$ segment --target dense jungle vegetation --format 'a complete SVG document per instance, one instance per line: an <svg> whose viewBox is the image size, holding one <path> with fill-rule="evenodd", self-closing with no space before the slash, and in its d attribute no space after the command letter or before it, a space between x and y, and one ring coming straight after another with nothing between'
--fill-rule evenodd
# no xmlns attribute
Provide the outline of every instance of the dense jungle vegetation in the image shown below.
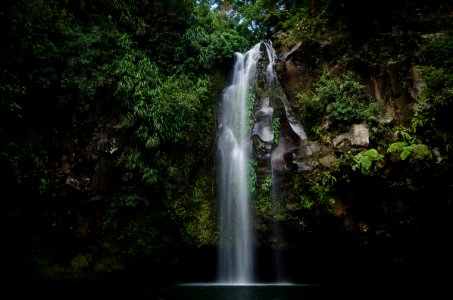
<svg viewBox="0 0 453 300"><path fill-rule="evenodd" d="M402 267L410 265L426 254L437 264L451 264L452 183L453 32L452 4L446 1L270 0L195 1L99 0L4 0L0 6L0 97L1 251L0 280L81 280L101 278L134 267L165 280L178 280L178 259L189 253L215 248L217 240L216 203L216 109L219 95L227 83L235 52L244 52L262 39L271 39L279 54L298 48L295 58L306 76L291 101L310 139L326 144L354 123L366 123L371 132L369 148L339 154L337 164L332 168L294 174L285 178L290 208L271 218L268 214L269 181L256 181L256 212L262 219L277 218L289 231L288 243L317 245L318 255L331 263L339 253L351 257L365 253L379 257L375 262ZM343 216L333 213L333 207L341 199L353 211ZM371 78L381 78L381 99L376 99ZM413 86L413 69L425 82L419 93ZM395 116L386 124L382 115L385 106L394 108ZM347 243L343 253L338 247Z"/></svg>

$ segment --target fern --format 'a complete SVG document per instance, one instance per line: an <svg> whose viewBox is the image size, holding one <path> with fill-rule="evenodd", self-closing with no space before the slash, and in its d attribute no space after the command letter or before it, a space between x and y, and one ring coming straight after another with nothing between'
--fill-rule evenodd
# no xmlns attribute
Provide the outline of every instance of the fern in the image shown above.
<svg viewBox="0 0 453 300"><path fill-rule="evenodd" d="M412 157L417 160L430 159L432 158L432 153L427 145L419 143L417 144L411 144L409 145L405 142L397 142L389 145L387 152L390 153L399 153L399 158L404 161L410 157Z"/></svg>
<svg viewBox="0 0 453 300"><path fill-rule="evenodd" d="M413 157L417 160L430 159L432 158L432 153L427 145L423 144L414 144L409 146L411 149L411 153L413 153Z"/></svg>
<svg viewBox="0 0 453 300"><path fill-rule="evenodd" d="M399 152L400 152L403 147L407 146L407 143L405 142L398 142L390 144L387 150L388 153Z"/></svg>

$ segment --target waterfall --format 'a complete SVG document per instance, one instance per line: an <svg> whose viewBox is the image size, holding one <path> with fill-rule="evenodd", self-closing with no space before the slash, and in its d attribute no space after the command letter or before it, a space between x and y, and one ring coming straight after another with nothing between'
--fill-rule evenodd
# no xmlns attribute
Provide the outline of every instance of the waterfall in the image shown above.
<svg viewBox="0 0 453 300"><path fill-rule="evenodd" d="M263 54L267 54L268 64L265 71L265 75L268 87L274 86L277 80L273 67L275 53L270 42L264 41L257 44L251 49L245 53L235 53L235 61L230 84L223 90L219 111L218 143L219 173L219 186L218 190L220 234L218 268L218 279L220 283L235 284L245 284L252 283L255 279L254 269L255 261L253 247L254 234L250 208L249 182L250 158L252 146L251 138L252 132L252 111L255 105L255 86L257 79L258 64ZM262 132L262 138L268 142L273 140L273 134L272 125L255 130L256 122L253 131ZM272 110L264 102L262 109L271 122Z"/></svg>
<svg viewBox="0 0 453 300"><path fill-rule="evenodd" d="M224 91L221 98L218 144L220 162L219 167L220 242L219 251L219 281L227 283L249 283L253 281L254 258L252 245L253 239L249 198L248 173L248 167L250 143L250 129L249 102L251 87L255 80L257 63L261 55L260 50L260 43L244 54L235 53L235 63L231 83Z"/></svg>

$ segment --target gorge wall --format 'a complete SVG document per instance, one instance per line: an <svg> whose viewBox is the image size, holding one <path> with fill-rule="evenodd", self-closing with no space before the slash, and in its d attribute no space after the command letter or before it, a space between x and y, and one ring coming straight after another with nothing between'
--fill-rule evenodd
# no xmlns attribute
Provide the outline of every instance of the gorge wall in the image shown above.
<svg viewBox="0 0 453 300"><path fill-rule="evenodd" d="M279 32L272 38L277 54L275 64L282 91L272 96L258 95L260 105L254 113L261 127L264 122L273 129L277 139L269 140L254 131L254 150L257 167L255 210L259 246L285 250L290 258L289 271L293 276L303 269L310 270L311 276L327 276L317 272L324 267L330 269L332 278L357 278L362 275L373 280L386 280L389 271L394 279L400 276L413 280L422 274L414 270L415 260L432 271L432 258L439 254L443 257L435 262L451 264L444 256L449 240L447 231L451 224L447 219L452 210L450 203L452 194L447 182L452 170L449 163L449 142L440 136L451 136L451 126L446 124L445 110L451 110L451 97L443 93L451 89L449 75L441 75L439 90L432 86L432 74L426 69L447 67L449 59L435 62L439 49L434 44L443 44L450 54L452 48L443 43L451 43L451 7L445 4L419 6L412 15L410 11L400 12L408 18L398 19L399 13L379 12L390 15L385 18L377 12L370 13L370 18L376 23L364 25L351 16L321 28L314 36L303 32ZM271 102L273 121L266 121L262 102L267 107ZM275 232L275 224L279 226L279 237ZM368 30L356 26L370 26ZM439 196L431 197L438 190Z"/></svg>

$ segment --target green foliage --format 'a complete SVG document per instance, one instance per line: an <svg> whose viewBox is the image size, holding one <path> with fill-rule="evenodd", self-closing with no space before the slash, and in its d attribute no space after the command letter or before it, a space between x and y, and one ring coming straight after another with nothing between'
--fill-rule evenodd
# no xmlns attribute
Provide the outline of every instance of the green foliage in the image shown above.
<svg viewBox="0 0 453 300"><path fill-rule="evenodd" d="M212 188L212 158L214 103L217 92L212 83L223 84L223 64L229 64L234 52L244 50L247 42L238 33L228 17L203 9L192 0L182 1L56 1L10 1L0 8L2 36L6 42L0 46L0 69L0 166L5 185L0 197L8 204L1 217L18 219L14 226L21 230L20 243L39 248L57 235L89 249L71 249L72 253L65 258L65 266L55 264L52 257L40 260L39 273L46 278L73 278L71 273L83 276L90 272L109 272L118 268L124 258L132 259L146 255L158 256L181 244L199 246L213 243L215 236ZM62 154L74 159L70 170L90 177L99 161L98 149L93 149L93 136L100 127L121 142L115 153L104 153L113 171L109 175L109 190L102 195L107 211L97 210L102 221L100 228L92 226L83 243L58 226L34 226L48 216L37 210L22 218L23 211L19 211L25 201L33 202L35 207L57 204L71 208L89 201L91 193L85 190L57 191L64 183L64 174L59 175ZM95 256L95 252L105 252L105 260ZM66 208L63 214L54 217L67 220ZM201 37L206 34L207 40L197 39L197 34ZM11 249L20 248L13 244Z"/></svg>
<svg viewBox="0 0 453 300"><path fill-rule="evenodd" d="M398 159L404 161L410 158L414 161L428 160L432 159L432 153L429 146L423 143L421 138L415 134L418 126L413 126L409 128L402 126L398 126L394 128L396 134L400 140L389 145L387 149L387 153L394 153L398 154ZM418 117L415 115L411 121Z"/></svg>
<svg viewBox="0 0 453 300"><path fill-rule="evenodd" d="M273 179L272 181L272 176L267 175L263 183L261 185L261 190L263 193L267 193L271 192L272 185Z"/></svg>
<svg viewBox="0 0 453 300"><path fill-rule="evenodd" d="M453 106L453 73L449 70L441 68L440 69L427 66L418 68L425 79L427 86L417 97L413 107L414 114L411 120L411 128L414 133L420 133L423 139L444 147L448 150L451 146L451 133L450 116Z"/></svg>
<svg viewBox="0 0 453 300"><path fill-rule="evenodd" d="M301 178L294 176L294 180L293 182L295 194L299 200L301 207L307 210L312 210L315 208L319 208L328 210L335 203L334 194L336 179L331 172L327 171L317 172L307 177Z"/></svg>
<svg viewBox="0 0 453 300"><path fill-rule="evenodd" d="M168 198L167 205L171 208L172 216L180 225L181 234L182 238L187 244L196 246L209 245L213 244L215 239L216 225L215 220L213 217L214 208L211 199L211 182L207 174L198 174L198 175L187 192L180 194L176 193Z"/></svg>
<svg viewBox="0 0 453 300"><path fill-rule="evenodd" d="M139 194L136 190L131 187L129 187L124 191L120 192L115 195L115 205L117 205L123 207L139 207L144 201L145 200L143 196ZM125 180L124 182L129 182ZM123 178L125 177L127 176L123 176Z"/></svg>
<svg viewBox="0 0 453 300"><path fill-rule="evenodd" d="M314 135L318 137L320 142L326 144L330 143L330 135L328 131L326 129L324 125L318 124L319 125L314 125L311 129ZM329 124L324 123L327 125Z"/></svg>
<svg viewBox="0 0 453 300"><path fill-rule="evenodd" d="M58 163L60 152L52 150L55 135L72 131L71 135L81 132L87 133L91 130L86 127L98 111L102 100L111 96L104 91L110 84L109 66L115 51L112 42L117 32L114 26L107 27L105 19L99 18L96 26L89 22L81 22L70 12L67 4L54 1L29 0L31 1L16 1L6 8L2 5L1 12L3 20L1 30L9 36L3 37L9 42L0 47L0 56L9 58L0 62L0 96L2 127L0 136L5 142L5 148L0 146L0 152L4 159L11 161L11 169L18 185L26 187L22 191L31 193L47 191L50 184L50 174ZM99 97L101 88L105 94Z"/></svg>
<svg viewBox="0 0 453 300"><path fill-rule="evenodd" d="M10 180L13 179L18 188L26 188L36 193L44 193L49 186L50 180L50 171L51 167L49 161L49 156L43 145L45 144L44 137L38 135L30 131L28 136L24 137L20 136L15 138L9 137L10 141L6 144L2 144L0 147L0 161L6 168L2 171L10 177Z"/></svg>
<svg viewBox="0 0 453 300"><path fill-rule="evenodd" d="M174 174L174 172L166 166L171 165L165 152L158 151L152 161L148 159L142 149L155 150L165 145L180 143L189 143L194 137L191 133L198 132L200 117L204 114L203 107L208 94L208 83L207 78L201 77L197 79L192 79L187 76L166 76L146 57L142 53L138 52L133 55L128 54L116 63L116 73L119 79L116 93L123 104L125 113L118 127L134 133L133 138L136 147L131 147L124 155L125 166L130 170L139 172L142 176L142 180L149 185L155 184L161 176L159 169L163 168Z"/></svg>
<svg viewBox="0 0 453 300"><path fill-rule="evenodd" d="M278 31L294 27L294 24L304 16L306 12L314 13L323 10L328 7L329 1L304 1L282 0L259 0L251 1L245 0L223 1L215 1L209 1L217 4L215 11L222 13L230 17L236 24L242 36L246 37L253 43L266 39L274 35Z"/></svg>
<svg viewBox="0 0 453 300"><path fill-rule="evenodd" d="M272 120L272 124L274 135L274 140L273 138L274 145L278 145L279 141L280 127L280 118L278 117L273 117Z"/></svg>
<svg viewBox="0 0 453 300"><path fill-rule="evenodd" d="M16 74L11 71L4 70L0 74L0 104L2 108L0 111L1 128L7 128L8 125L15 124L21 120L23 116L23 105L20 100L26 93L26 87L20 81L17 74Z"/></svg>
<svg viewBox="0 0 453 300"><path fill-rule="evenodd" d="M311 15L310 11L308 7L304 7L294 12L287 18L283 24L283 28L290 33L280 41L283 45L292 46L299 42L305 46L314 43L318 43L322 40L332 39L333 35L329 37L322 34L327 22L326 12L324 10L320 10L315 16Z"/></svg>
<svg viewBox="0 0 453 300"><path fill-rule="evenodd" d="M258 226L264 231L268 230L272 223L280 221L284 221L288 217L288 213L286 205L287 203L287 199L274 189L273 183L273 179L272 175L268 175L257 182L258 187L254 196L252 204L254 213L262 223Z"/></svg>
<svg viewBox="0 0 453 300"><path fill-rule="evenodd" d="M376 162L382 159L384 156L381 154L375 149L368 149L370 150L365 150L359 153L353 157L354 163L352 166L352 170L360 169L361 173L365 175L369 175L372 170L373 162ZM376 168L379 165L375 165Z"/></svg>
<svg viewBox="0 0 453 300"><path fill-rule="evenodd" d="M272 217L272 208L274 200L272 197L272 187L273 183L272 176L268 174L263 180L259 181L255 173L254 184L258 185L256 189L255 187L255 192L252 197L253 201L251 202L255 215L261 218L268 220ZM267 230L266 225L262 225L263 230Z"/></svg>
<svg viewBox="0 0 453 300"><path fill-rule="evenodd" d="M97 257L90 253L83 253L78 252L72 259L69 265L64 265L53 263L47 259L43 258L36 258L34 261L34 265L38 271L39 275L43 278L57 281L62 280L82 281L84 280L96 278L102 278L102 276L124 268L124 264L115 257L110 256L102 257Z"/></svg>
<svg viewBox="0 0 453 300"><path fill-rule="evenodd" d="M453 67L453 59L452 55L453 51L453 30L448 31L435 35L431 38L429 38L423 43L418 51L418 55L423 65L431 65L435 67L442 67L449 68Z"/></svg>
<svg viewBox="0 0 453 300"><path fill-rule="evenodd" d="M192 50L195 54L195 56L191 57L186 61L190 65L196 66L198 65L204 68L208 69L227 60L230 61L234 53L239 51L243 52L247 44L245 40L239 36L235 30L231 29L223 31L215 31L211 33L207 33L203 27L190 27L184 35L184 40L188 42L192 46ZM178 55L182 57L186 57L187 53L182 47L179 51Z"/></svg>
<svg viewBox="0 0 453 300"><path fill-rule="evenodd" d="M408 156L410 153L411 152L403 149L408 147L406 142L397 142L395 143L390 144L387 150L388 153L395 153L393 152L401 153L400 158L403 160L405 160Z"/></svg>
<svg viewBox="0 0 453 300"><path fill-rule="evenodd" d="M126 209L118 205L118 204L109 208L104 215L102 219L102 240L108 251L113 254L119 255L123 255L127 254L133 257L139 257L143 255L152 254L156 255L160 254L163 249L164 245L158 242L157 239L162 237L162 232L166 228L162 228L158 218L153 213L138 213L130 214L130 209Z"/></svg>
<svg viewBox="0 0 453 300"><path fill-rule="evenodd" d="M397 142L389 145L387 152L390 153L399 153L399 159L406 160L410 157L416 160L421 160L432 159L432 154L428 146L424 144L411 144L409 145L405 142Z"/></svg>
<svg viewBox="0 0 453 300"><path fill-rule="evenodd" d="M395 134L405 142L409 144L414 143L420 143L420 139L415 133L413 127L409 128L404 126L397 126L393 129L395 129Z"/></svg>
<svg viewBox="0 0 453 300"><path fill-rule="evenodd" d="M75 274L80 273L81 273L89 267L92 259L91 255L83 255L79 253L72 259L72 260L70 265Z"/></svg>
<svg viewBox="0 0 453 300"><path fill-rule="evenodd" d="M448 151L451 147L451 138L449 116L449 112L451 109L453 90L451 90L453 79L451 72L432 66L420 66L416 68L426 80L426 86L416 98L413 107L414 113L410 121L410 127L400 126L396 127L396 132L401 140L390 145L387 149L388 153L397 153L400 160L406 160L410 158L414 160L428 160L432 158L432 154L430 148L435 145ZM433 41L428 42L429 47L422 47L424 55L428 55L427 49L431 48Z"/></svg>
<svg viewBox="0 0 453 300"><path fill-rule="evenodd" d="M181 36L166 53L151 56L149 51L138 50L132 35L121 35L117 42L126 52L112 64L116 79L116 95L121 104L121 120L116 127L127 136L128 143L121 155L118 165L124 168L130 176L123 177L123 184L131 187L121 201L125 205L139 208L144 202L148 205L163 205L155 212L166 216L171 220L169 225L161 230L159 234L167 236L168 242L179 242L199 246L213 243L215 228L214 220L212 216L213 206L211 199L211 179L206 176L210 169L210 159L205 155L211 151L211 122L213 114L211 77L202 73L226 58L226 52L237 46L240 42L232 32L226 32L222 38L215 27L216 17L208 11L199 8L193 11L190 17L185 20ZM150 187L152 191L152 203L148 197L143 196L142 185ZM174 54L170 61L165 56ZM153 44L153 48L161 47ZM147 35L146 29L142 34ZM121 245L119 240L116 244Z"/></svg>
<svg viewBox="0 0 453 300"><path fill-rule="evenodd" d="M239 34L231 20L221 13L210 10L210 4L206 3L200 3L194 7L190 19L190 23L182 37L182 43L175 48L176 55L176 59L182 63L187 70L194 70L203 69L208 70L219 64L230 63L235 52L244 52L248 46L247 41Z"/></svg>
<svg viewBox="0 0 453 300"><path fill-rule="evenodd" d="M250 195L254 195L256 191L257 179L256 169L257 167L257 163L255 159L250 159L248 160L247 169L247 175L248 181L249 193Z"/></svg>
<svg viewBox="0 0 453 300"><path fill-rule="evenodd" d="M34 261L35 266L39 275L43 278L48 279L55 280L71 278L73 276L70 276L68 268L65 267L61 265L56 264L52 264L48 259L40 258L36 258Z"/></svg>
<svg viewBox="0 0 453 300"><path fill-rule="evenodd" d="M252 203L253 207L253 210L256 215L261 217L268 218L272 215L271 211L272 209L272 205L271 200L269 196L269 192L264 194L260 195L260 197L256 197Z"/></svg>
<svg viewBox="0 0 453 300"><path fill-rule="evenodd" d="M133 39L138 48L146 52L149 56L153 58L153 62L163 71L172 70L165 74L168 75L174 73L174 69L178 67L181 63L180 61L175 61L178 46L183 42L183 36L184 30L190 26L191 20L191 15L194 9L194 0L168 1L145 1L139 0L127 1L123 0L103 1L102 14L111 18L120 31L128 33Z"/></svg>
<svg viewBox="0 0 453 300"><path fill-rule="evenodd" d="M298 94L296 106L303 122L311 134L319 134L320 124L326 123L330 124L329 131L339 132L343 131L349 126L355 123L365 123L371 126L375 125L379 122L380 107L379 103L370 98L364 92L364 88L351 74L345 74L338 77L334 77L322 76L314 91L306 91Z"/></svg>
<svg viewBox="0 0 453 300"><path fill-rule="evenodd" d="M423 140L440 148L446 151L450 151L452 138L450 117L453 111L453 74L452 70L453 62L453 35L451 31L446 32L426 39L417 53L421 63L416 68L426 82L426 87L417 96L413 108L414 114L411 121L411 128L413 132L419 134Z"/></svg>
<svg viewBox="0 0 453 300"><path fill-rule="evenodd" d="M100 88L109 83L109 79L107 76L107 70L112 59L111 50L105 48L111 46L114 37L108 36L117 32L106 31L105 29L98 26L87 28L63 22L59 22L58 26L62 36L60 41L62 44L59 53L63 58L64 68L61 75L61 88L76 92L85 97L92 97L97 93Z"/></svg>
<svg viewBox="0 0 453 300"><path fill-rule="evenodd" d="M125 266L119 261L117 257L112 257L106 256L108 257L98 259L94 262L93 266L93 270L96 272L103 273L111 273L114 271L122 270Z"/></svg>
<svg viewBox="0 0 453 300"><path fill-rule="evenodd" d="M215 2L219 2L215 10L217 13L229 16L237 26L238 31L252 43L255 43L272 35L272 33L275 29L275 25L280 21L278 21L286 12L277 1L257 0L259 1L212 1Z"/></svg>
<svg viewBox="0 0 453 300"><path fill-rule="evenodd" d="M215 237L213 187L215 183L212 154L215 87L212 83L223 84L222 73L237 51L243 52L250 43L270 37L281 28L289 33L281 41L286 47L300 42L308 61L317 65L326 53L330 56L340 35L328 35L329 5L336 6L339 12L347 10L352 2L273 0L241 1L204 1L182 0L156 1L132 0L64 1L18 0L0 6L2 41L0 49L0 173L4 184L0 194L5 205L1 215L6 225L5 253L13 253L11 263L1 269L0 278L19 271L33 279L81 279L91 272L110 272L121 269L124 261L146 256L157 260L175 247L214 245ZM448 152L451 146L452 78L452 33L444 32L426 38L418 54L419 71L428 84L413 104L414 115L409 126L397 128L399 139L386 150L401 160L417 164L432 158L431 149L437 147ZM331 78L324 76L313 90L300 94L297 104L307 128L322 140L328 140L328 131L340 130L354 122L364 122L371 126L377 122L378 105L366 96L362 87L352 75ZM120 141L116 153L103 153L112 167L108 191L102 191L102 206L94 204L91 191L59 189L65 184L66 166L62 167L62 156L71 156L71 170L90 177L99 161L92 139L100 126ZM292 180L298 204L306 214L330 208L335 199L336 179L333 172L296 174ZM285 196L278 195L280 202L271 202L272 180L269 176L258 184L256 160L248 165L249 192L259 198L253 203L259 216L280 221L290 219ZM61 227L76 217L66 215L74 206L96 212L91 221L102 219L100 227L90 225L90 230L84 238L74 237L74 232ZM377 60L387 60L392 53L390 43L376 38L376 51L364 50L360 52L348 44L362 42L352 39L344 43L350 52L345 54L365 66L370 66L366 53ZM353 156L354 168L370 174L380 162L380 154L372 148ZM413 173L398 181L404 192L421 190ZM349 10L348 19L338 14L339 23L361 31L361 37L368 36L370 27L362 29L349 18L358 17ZM365 24L382 29L382 18L393 16L378 11ZM42 257L33 257L33 265L27 268L27 253L41 253ZM279 119L273 119L275 145L279 135ZM64 240L75 247L68 249L58 243ZM255 103L250 92L248 109ZM392 33L392 41L405 41ZM221 4L215 9L210 9L213 2ZM294 221L303 228L303 219Z"/></svg>

